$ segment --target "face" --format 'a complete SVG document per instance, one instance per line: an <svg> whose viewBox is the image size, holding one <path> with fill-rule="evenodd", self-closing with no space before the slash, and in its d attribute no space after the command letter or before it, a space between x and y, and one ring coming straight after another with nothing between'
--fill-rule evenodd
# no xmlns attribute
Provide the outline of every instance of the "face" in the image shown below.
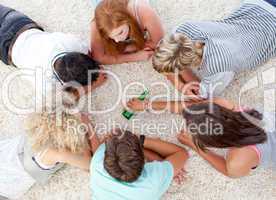
<svg viewBox="0 0 276 200"><path fill-rule="evenodd" d="M107 80L107 74L102 71L101 69L99 72L99 75L96 81L94 81L91 85L83 86L77 91L73 94L77 97L80 98L80 96L90 93L90 92L104 84Z"/></svg>
<svg viewBox="0 0 276 200"><path fill-rule="evenodd" d="M93 85L85 86L84 89L86 94L95 89L103 85L107 80L107 74L101 71L100 70L99 75L96 81L91 84Z"/></svg>
<svg viewBox="0 0 276 200"><path fill-rule="evenodd" d="M103 72L100 72L98 77L96 81L92 84L92 87L96 88L99 87L104 84L107 80L107 74Z"/></svg>
<svg viewBox="0 0 276 200"><path fill-rule="evenodd" d="M128 37L129 35L129 25L125 24L123 25L122 25L113 30L110 34L109 37L115 41L117 43L125 41Z"/></svg>

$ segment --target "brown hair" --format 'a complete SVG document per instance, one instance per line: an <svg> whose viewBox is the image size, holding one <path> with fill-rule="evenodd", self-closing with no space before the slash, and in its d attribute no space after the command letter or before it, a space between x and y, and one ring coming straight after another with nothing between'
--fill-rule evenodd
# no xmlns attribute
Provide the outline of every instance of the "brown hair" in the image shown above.
<svg viewBox="0 0 276 200"><path fill-rule="evenodd" d="M182 34L177 33L163 39L158 46L153 57L153 66L155 70L161 73L164 72L173 72L177 69L181 71L188 67L199 66L202 60L203 50L203 46L204 46L202 42L194 42L189 38Z"/></svg>
<svg viewBox="0 0 276 200"><path fill-rule="evenodd" d="M113 55L117 55L124 52L125 49L128 44L121 42L117 43L112 39L108 36L112 31L112 30L124 24L128 24L130 28L129 38L133 41L132 44L136 46L139 50L144 48L145 42L143 31L140 28L138 22L134 18L128 11L127 8L129 0L103 0L97 7L95 11L95 18L96 26L102 39L105 49L109 54Z"/></svg>
<svg viewBox="0 0 276 200"><path fill-rule="evenodd" d="M261 125L260 120L262 119L262 115L256 110L249 110L244 112L246 113L232 111L218 105L213 104L211 108L209 103L205 103L201 104L197 104L189 107L190 112L184 110L183 115L186 120L188 125L193 124L197 125L198 128L200 124L208 122L209 123L208 127L203 127L204 130L200 129L205 134L199 133L199 130L193 132L190 130L194 144L201 150L206 150L207 147L220 148L242 147L252 145L263 143L267 140L267 136L264 130L260 127ZM222 134L217 134L211 126L215 126L218 124L222 125L223 129ZM196 111L203 111L203 114L191 114ZM245 117L245 113L255 121L250 121L248 117Z"/></svg>
<svg viewBox="0 0 276 200"><path fill-rule="evenodd" d="M120 130L116 130L116 135L113 135L106 143L106 148L104 162L104 167L109 174L116 179L120 181L129 182L133 182L137 180L141 174L145 163L143 149L137 136L128 131L123 132Z"/></svg>

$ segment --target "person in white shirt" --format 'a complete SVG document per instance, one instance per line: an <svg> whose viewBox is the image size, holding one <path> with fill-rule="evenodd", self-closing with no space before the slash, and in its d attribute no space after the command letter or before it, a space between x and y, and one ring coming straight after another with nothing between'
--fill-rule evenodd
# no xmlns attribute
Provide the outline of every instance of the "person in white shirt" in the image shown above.
<svg viewBox="0 0 276 200"><path fill-rule="evenodd" d="M53 90L53 84L57 84L62 85L64 90L76 94L76 90L72 90L82 88L85 94L86 93L102 84L106 78L105 74L101 73L101 69L97 62L88 56L88 46L79 39L70 34L45 32L39 25L27 16L11 8L6 7L0 4L0 58L5 64L14 66L22 70L32 71L28 79L33 82L37 93L37 91L46 96L48 95L49 89ZM76 83L78 87L72 87L72 82ZM37 76L39 74L42 76Z"/></svg>

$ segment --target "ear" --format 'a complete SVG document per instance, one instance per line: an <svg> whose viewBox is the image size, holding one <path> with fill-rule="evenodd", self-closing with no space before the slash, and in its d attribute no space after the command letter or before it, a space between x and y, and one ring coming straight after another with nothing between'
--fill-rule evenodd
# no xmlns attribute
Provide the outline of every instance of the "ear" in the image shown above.
<svg viewBox="0 0 276 200"><path fill-rule="evenodd" d="M194 42L194 46L196 50L196 53L197 55L202 57L203 55L203 49L205 45L205 43L199 41L195 41L197 42Z"/></svg>
<svg viewBox="0 0 276 200"><path fill-rule="evenodd" d="M201 48L202 49L205 45L205 43L200 41L196 41L194 44L196 48L200 49Z"/></svg>
<svg viewBox="0 0 276 200"><path fill-rule="evenodd" d="M66 84L64 88L63 87L62 96L62 104L66 107L71 108L76 105L79 101L80 97L79 91L75 88L71 87L66 87Z"/></svg>

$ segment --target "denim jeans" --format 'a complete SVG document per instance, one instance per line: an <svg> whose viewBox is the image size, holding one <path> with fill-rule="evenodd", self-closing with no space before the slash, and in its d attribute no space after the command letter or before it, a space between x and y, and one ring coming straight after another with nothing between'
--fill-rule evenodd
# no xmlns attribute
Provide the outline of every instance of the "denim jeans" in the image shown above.
<svg viewBox="0 0 276 200"><path fill-rule="evenodd" d="M97 6L102 0L92 0L93 7L96 8Z"/></svg>
<svg viewBox="0 0 276 200"><path fill-rule="evenodd" d="M276 7L276 0L264 0L267 2Z"/></svg>
<svg viewBox="0 0 276 200"><path fill-rule="evenodd" d="M34 24L35 22L25 15L11 8L7 7L4 6L0 4L0 58L6 65L10 64L8 61L8 56L9 48L18 31L26 25L30 24Z"/></svg>

